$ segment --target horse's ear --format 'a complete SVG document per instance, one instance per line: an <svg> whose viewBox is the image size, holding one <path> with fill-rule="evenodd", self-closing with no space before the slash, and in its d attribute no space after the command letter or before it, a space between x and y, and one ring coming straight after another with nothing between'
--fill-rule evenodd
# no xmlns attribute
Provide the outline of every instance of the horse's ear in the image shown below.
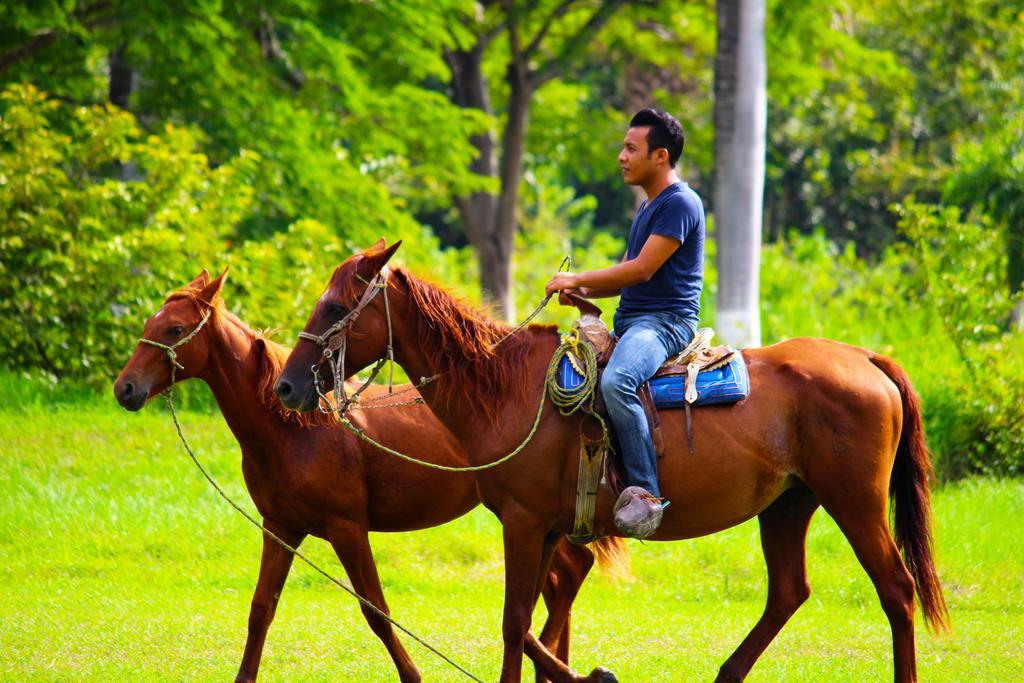
<svg viewBox="0 0 1024 683"><path fill-rule="evenodd" d="M367 249L366 249L364 253L370 253L374 252L383 251L386 247L386 242L384 237L381 237L376 243Z"/></svg>
<svg viewBox="0 0 1024 683"><path fill-rule="evenodd" d="M369 278L375 275L387 263L402 244L401 239L394 243L390 247L384 248L383 246L384 242L383 238L371 249L364 253L359 265L359 273L365 278Z"/></svg>
<svg viewBox="0 0 1024 683"><path fill-rule="evenodd" d="M206 284L200 293L199 298L208 304L213 305L215 301L219 296L224 283L227 277L228 271L226 267L221 275Z"/></svg>
<svg viewBox="0 0 1024 683"><path fill-rule="evenodd" d="M380 261L380 267L387 263L401 245L403 241L398 240L385 250Z"/></svg>
<svg viewBox="0 0 1024 683"><path fill-rule="evenodd" d="M195 279L189 283L188 287L192 289L201 289L206 286L209 281L209 273L205 267Z"/></svg>

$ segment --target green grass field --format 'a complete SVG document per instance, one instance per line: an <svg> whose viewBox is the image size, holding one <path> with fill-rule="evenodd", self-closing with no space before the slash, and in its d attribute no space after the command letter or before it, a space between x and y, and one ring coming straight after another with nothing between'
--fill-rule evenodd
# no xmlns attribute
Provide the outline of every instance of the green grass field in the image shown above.
<svg viewBox="0 0 1024 683"><path fill-rule="evenodd" d="M124 413L110 405L0 410L0 680L232 680L244 646L249 601L259 561L259 533L216 496L181 450L167 414L155 405L138 415ZM598 664L611 668L624 681L708 681L761 613L766 585L755 521L712 537L682 543L631 545L635 580L617 584L596 572L584 587L574 611L573 665L583 672ZM955 627L952 635L932 636L918 623L918 661L922 681L1024 681L1024 481L971 480L935 492L938 563ZM501 658L502 568L499 527L491 515L480 509L450 525L415 534L375 535L372 540L394 617L486 680L496 680ZM750 681L865 681L891 678L891 646L888 626L869 581L831 520L819 510L811 529L808 557L812 596L754 667ZM396 678L390 659L366 625L353 599L299 562L295 564L267 642L260 678L266 681L388 681ZM218 415L184 413L184 427L220 484L251 509L241 478L237 446ZM404 639L428 681L463 680L422 648ZM318 562L343 575L327 544L312 538L303 546Z"/></svg>

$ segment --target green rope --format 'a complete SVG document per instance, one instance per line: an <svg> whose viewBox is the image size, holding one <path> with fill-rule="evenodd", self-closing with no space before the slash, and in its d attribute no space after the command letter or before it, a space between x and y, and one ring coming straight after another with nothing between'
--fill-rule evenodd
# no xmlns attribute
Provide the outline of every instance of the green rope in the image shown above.
<svg viewBox="0 0 1024 683"><path fill-rule="evenodd" d="M450 472L475 472L491 469L507 462L520 453L534 437L539 427L546 399L549 398L563 416L569 416L581 409L599 421L607 439L607 430L604 420L592 411L597 379L597 364L595 352L590 344L579 341L578 330L574 336L563 335L547 369L541 397L531 429L524 439L514 450L494 461L482 465L462 466L447 466L431 462L402 453L375 440L343 416L339 418L339 423L362 440L389 454L406 461L432 469ZM573 389L563 389L558 382L558 370L562 357L571 351L584 361L584 383Z"/></svg>
<svg viewBox="0 0 1024 683"><path fill-rule="evenodd" d="M550 397L563 416L569 416L580 410L596 418L601 425L606 445L608 441L608 430L604 419L593 411L593 406L598 372L596 354L591 344L580 341L579 329L575 328L572 335L563 335L547 369L541 397L531 429L524 439L514 450L494 461L482 465L460 466L446 466L404 454L377 441L353 424L345 415L344 411L331 411L337 418L340 424L360 439L389 454L411 463L437 470L451 472L474 472L488 470L507 462L520 453L529 443L535 435L539 426L546 398ZM571 389L563 389L558 382L558 368L563 357L568 353L583 361L583 384ZM552 298L553 294L546 296L535 310L522 322L493 344L493 349L521 330L542 311ZM392 407L422 402L422 398L412 401L385 405L376 407ZM408 391L439 377L435 375L429 378L422 378L420 384L402 391ZM567 256L559 267L559 271L571 265ZM383 397L377 397L361 407L369 408L374 401L381 401ZM389 353L390 349L390 311L387 315L389 327ZM368 386L369 380L360 390ZM390 385L388 396L398 395L390 393Z"/></svg>
<svg viewBox="0 0 1024 683"><path fill-rule="evenodd" d="M457 467L442 465L424 460L402 453L376 441L362 430L351 423L348 418L343 416L339 418L339 423L359 438L364 441L389 454L406 461L432 469L453 472L472 472L490 469L498 466L510 460L521 452L533 438L539 426L547 394L547 388L545 384L532 427L526 437L514 450L497 460L483 465Z"/></svg>
<svg viewBox="0 0 1024 683"><path fill-rule="evenodd" d="M560 343L549 366L546 382L550 399L564 417L580 411L596 419L601 428L604 447L610 451L612 447L609 428L604 418L593 409L597 394L598 367L596 351L589 342L581 341L579 327L574 327L571 333L561 336ZM563 388L558 384L558 370L563 358L570 354L584 365L580 371L584 381L576 388Z"/></svg>

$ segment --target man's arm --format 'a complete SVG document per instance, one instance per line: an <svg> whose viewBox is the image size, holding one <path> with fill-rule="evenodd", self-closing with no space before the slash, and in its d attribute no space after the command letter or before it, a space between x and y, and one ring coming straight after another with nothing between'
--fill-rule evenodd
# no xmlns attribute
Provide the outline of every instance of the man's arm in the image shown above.
<svg viewBox="0 0 1024 683"><path fill-rule="evenodd" d="M681 243L678 239L652 233L648 238L637 257L630 260L623 259L619 264L601 269L579 273L556 273L546 286L546 293L550 294L555 291L574 289L588 298L593 298L618 295L622 288L648 281L654 274L679 247Z"/></svg>
<svg viewBox="0 0 1024 683"><path fill-rule="evenodd" d="M580 287L560 291L576 294L585 298L606 298L620 295L622 289L599 289L591 287ZM559 302L565 305L571 305L571 301L565 300L560 295ZM627 261L628 252L625 252L619 262L620 264Z"/></svg>

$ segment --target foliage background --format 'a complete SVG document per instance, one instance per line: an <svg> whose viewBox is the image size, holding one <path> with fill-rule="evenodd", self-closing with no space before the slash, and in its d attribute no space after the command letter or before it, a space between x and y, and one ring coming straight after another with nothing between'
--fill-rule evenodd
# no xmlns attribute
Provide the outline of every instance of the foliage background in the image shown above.
<svg viewBox="0 0 1024 683"><path fill-rule="evenodd" d="M508 50L499 39L484 65L493 87L494 115L452 104L445 52L465 45L481 7L462 0L367 3L207 1L182 9L160 1L75 2L14 0L0 12L0 367L61 385L104 390L128 355L145 318L201 269L231 268L232 308L253 326L273 328L288 342L335 264L381 236L406 240L399 261L479 302L479 272L453 204L456 196L495 189L494 179L470 173L474 136L501 133L507 88L502 85ZM928 434L943 478L976 473L1020 474L1024 467L1020 284L1024 274L1024 27L1024 4L979 0L962 3L817 0L800 4L768 2L769 130L761 310L765 343L804 334L827 336L888 353L908 368L925 402ZM569 253L581 269L616 262L636 197L619 180L613 157L630 111L653 102L678 114L688 134L681 172L709 203L711 219L704 321L713 323L716 282L713 233L711 92L715 18L713 2L625 3L570 68L535 92L524 162L514 293L519 311L533 310L549 272ZM554 40L569 35L595 3L574 4L550 27ZM551 308L545 319L566 324L570 314Z"/></svg>
<svg viewBox="0 0 1024 683"><path fill-rule="evenodd" d="M382 236L405 240L397 261L479 303L479 269L456 208L456 197L499 190L495 179L469 171L481 136L499 139L507 124L509 46L501 11L528 3L421 0L370 3L359 0L8 0L0 5L0 444L0 676L10 680L222 678L238 665L260 536L225 510L184 458L159 401L137 415L121 412L108 392L148 316L201 270L232 269L224 298L243 319L290 342L336 263ZM951 637L917 633L918 663L926 680L1013 680L1020 675L1024 596L1020 580L1022 483L1024 460L1024 347L1020 286L1024 273L1024 6L1021 0L810 0L800 3L768 0L769 120L761 304L764 343L805 335L830 337L892 355L907 369L923 399L928 440L944 485L935 489L937 559L956 629ZM709 206L703 324L713 324L718 277L715 267L712 99L716 4L710 0L623 1L600 33L533 95L519 197L514 294L519 312L532 311L551 272L567 253L581 269L618 261L637 196L622 184L614 158L631 112L650 103L677 114L688 138L680 170ZM574 666L610 665L624 680L708 680L763 608L765 581L752 522L685 544L633 545L636 583L589 578L574 610ZM479 509L451 524L417 534L374 535L373 542L392 613L486 678L500 662L501 559L498 523ZM808 565L813 594L754 669L751 680L882 680L891 674L891 635L870 582L829 517L819 512L810 528ZM394 672L356 607L318 576L295 566L268 641L262 675L271 680L386 680ZM193 381L178 394L188 433L215 477L249 509L236 446L204 386ZM490 113L454 105L446 53L473 45L475 27L496 36L483 63L493 107ZM536 0L530 17L554 16L545 50L563 43L604 0ZM407 641L429 680L448 680L449 672ZM328 547L310 540L308 551L323 566L335 566ZM568 325L572 313L551 306L540 320Z"/></svg>

